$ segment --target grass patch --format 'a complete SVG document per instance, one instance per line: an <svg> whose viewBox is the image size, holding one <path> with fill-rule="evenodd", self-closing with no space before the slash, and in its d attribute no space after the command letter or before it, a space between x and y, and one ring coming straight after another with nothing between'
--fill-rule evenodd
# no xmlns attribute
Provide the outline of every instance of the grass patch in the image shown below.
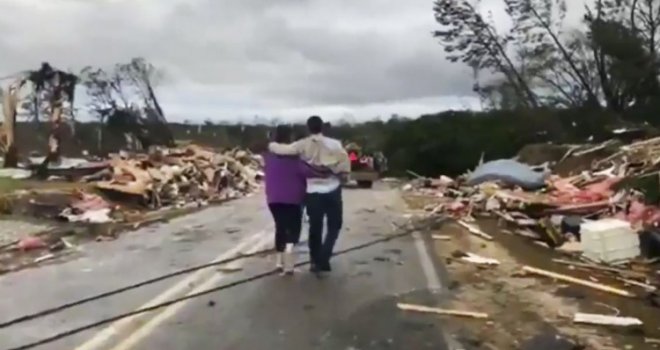
<svg viewBox="0 0 660 350"><path fill-rule="evenodd" d="M9 178L0 178L0 194L7 194L12 192L16 190L25 189L27 185L24 180L20 180Z"/></svg>
<svg viewBox="0 0 660 350"><path fill-rule="evenodd" d="M0 195L8 195L18 190L52 191L50 190L59 191L71 191L78 189L89 191L93 191L94 188L92 184L63 181L46 181L31 179L20 179L4 178L0 177Z"/></svg>

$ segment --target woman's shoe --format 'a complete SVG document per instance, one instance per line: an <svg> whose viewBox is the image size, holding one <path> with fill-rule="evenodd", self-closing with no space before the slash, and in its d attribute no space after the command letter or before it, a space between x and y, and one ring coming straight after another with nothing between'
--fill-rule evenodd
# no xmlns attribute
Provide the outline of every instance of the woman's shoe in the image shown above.
<svg viewBox="0 0 660 350"><path fill-rule="evenodd" d="M283 273L286 274L293 274L294 272L295 263L294 246L293 244L287 244L285 251L283 255Z"/></svg>
<svg viewBox="0 0 660 350"><path fill-rule="evenodd" d="M284 269L284 253L282 252L277 252L276 255L276 269L281 271L282 270Z"/></svg>

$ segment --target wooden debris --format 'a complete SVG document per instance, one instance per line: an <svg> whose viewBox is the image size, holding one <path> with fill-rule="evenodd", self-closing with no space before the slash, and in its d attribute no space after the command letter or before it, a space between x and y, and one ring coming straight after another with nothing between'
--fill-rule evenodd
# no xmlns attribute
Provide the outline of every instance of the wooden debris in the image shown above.
<svg viewBox="0 0 660 350"><path fill-rule="evenodd" d="M617 273L621 271L623 271L622 270L614 268L592 264L577 262L561 259L553 259L552 261L556 263L578 267L598 270Z"/></svg>
<svg viewBox="0 0 660 350"><path fill-rule="evenodd" d="M635 295L627 291L602 284L584 280L561 274L541 269L536 268L529 266L524 266L522 271L529 273L547 277L570 283L581 285L613 294L628 297L634 297Z"/></svg>
<svg viewBox="0 0 660 350"><path fill-rule="evenodd" d="M575 313L573 321L577 323L598 325L619 326L637 326L644 325L642 321L636 318L632 317L623 317L595 314L579 313Z"/></svg>
<svg viewBox="0 0 660 350"><path fill-rule="evenodd" d="M660 339L650 338L644 338L645 343L648 344L660 345Z"/></svg>
<svg viewBox="0 0 660 350"><path fill-rule="evenodd" d="M441 235L433 234L432 237L432 239L437 240L447 241L451 240L451 237L446 235Z"/></svg>
<svg viewBox="0 0 660 350"><path fill-rule="evenodd" d="M468 255L463 257L462 256L461 260L472 263L480 265L499 265L500 263L498 260L490 258L483 257L472 253L465 253Z"/></svg>
<svg viewBox="0 0 660 350"><path fill-rule="evenodd" d="M596 270L605 272L618 274L624 276L630 277L643 278L645 275L642 273L611 267L599 265L592 263L588 263L576 262L568 260L560 259L552 259L553 262L565 265L573 266L579 268Z"/></svg>
<svg viewBox="0 0 660 350"><path fill-rule="evenodd" d="M619 280L625 283L626 284L636 286L644 289L651 292L658 290L655 286L640 282L623 278L616 278Z"/></svg>
<svg viewBox="0 0 660 350"><path fill-rule="evenodd" d="M470 233L475 235L486 240L491 241L493 240L493 237L485 233L479 229L479 228L469 224L461 220L457 221L457 223L461 226L468 230Z"/></svg>
<svg viewBox="0 0 660 350"><path fill-rule="evenodd" d="M565 242L560 246L554 249L560 252L569 254L574 253L578 253L583 251L583 248L581 242L575 241L571 242Z"/></svg>
<svg viewBox="0 0 660 350"><path fill-rule="evenodd" d="M431 313L435 314L452 316L467 317L475 318L480 319L488 319L489 315L485 313L467 311L455 310L451 310L438 308L412 304L398 303L397 306L400 309L406 311L412 311L424 313Z"/></svg>
<svg viewBox="0 0 660 350"><path fill-rule="evenodd" d="M37 264L45 261L50 260L55 258L55 255L51 253L49 254L48 254L38 257L34 259L34 263L38 263Z"/></svg>
<svg viewBox="0 0 660 350"><path fill-rule="evenodd" d="M517 229L515 232L517 235L535 240L540 239L540 235L528 229Z"/></svg>

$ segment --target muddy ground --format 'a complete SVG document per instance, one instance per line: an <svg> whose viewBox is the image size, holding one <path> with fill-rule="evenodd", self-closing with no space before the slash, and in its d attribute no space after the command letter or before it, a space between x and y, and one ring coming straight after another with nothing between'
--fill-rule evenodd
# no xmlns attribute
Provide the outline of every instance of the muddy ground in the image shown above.
<svg viewBox="0 0 660 350"><path fill-rule="evenodd" d="M73 195L73 189L59 188L57 190L25 191L15 191L10 194L0 194L0 275L28 268L61 262L80 256L83 249L81 245L90 241L110 241L115 239L121 234L158 222L166 222L174 218L198 211L207 206L200 206L195 203L188 203L180 207L166 207L156 210L148 210L131 202L109 201L120 209L114 215L117 221L97 224L87 223L69 223L58 217L59 213L68 205ZM21 249L17 243L22 239L29 236L37 237L45 245L41 248L25 250ZM229 200L219 200L208 203L210 205L221 205Z"/></svg>
<svg viewBox="0 0 660 350"><path fill-rule="evenodd" d="M448 332L468 349L507 349L560 350L573 348L560 346L548 340L556 335L564 338L587 349L655 349L660 347L654 340L660 338L660 309L652 306L644 297L646 293L639 287L625 286L620 282L591 272L583 271L556 263L551 259L568 258L519 236L507 234L494 219L478 219L477 223L481 229L494 237L494 241L488 241L470 234L452 220L448 220L441 226L428 231L426 235L447 236L442 239L434 239L433 244L436 254L445 261L449 278L450 299L443 308L463 310L486 313L491 317L487 320L453 317L447 320ZM615 286L639 295L638 299L630 299L541 277L526 276L520 272L523 265L527 265ZM645 322L642 328L626 329L573 324L572 317L577 312L636 317ZM470 253L499 260L500 264L491 268L461 261L457 252ZM417 207L424 202L418 198L406 200L413 207Z"/></svg>

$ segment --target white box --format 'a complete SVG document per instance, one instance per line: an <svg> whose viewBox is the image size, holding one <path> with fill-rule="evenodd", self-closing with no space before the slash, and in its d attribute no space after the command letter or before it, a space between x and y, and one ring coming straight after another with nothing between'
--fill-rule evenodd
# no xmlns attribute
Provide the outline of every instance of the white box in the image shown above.
<svg viewBox="0 0 660 350"><path fill-rule="evenodd" d="M639 237L628 222L617 219L604 219L582 223L580 233L582 246L584 256L592 260L610 263L624 263L640 255Z"/></svg>

